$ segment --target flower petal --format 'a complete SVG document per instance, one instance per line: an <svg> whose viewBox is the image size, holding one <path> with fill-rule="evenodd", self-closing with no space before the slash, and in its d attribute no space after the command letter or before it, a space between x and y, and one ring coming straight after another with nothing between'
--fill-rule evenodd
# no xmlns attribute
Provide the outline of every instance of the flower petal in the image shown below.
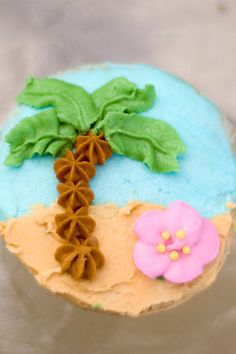
<svg viewBox="0 0 236 354"><path fill-rule="evenodd" d="M202 223L202 218L200 214L193 208L189 205L181 201L177 201L170 204L168 209L165 210L165 216L166 227L174 238L177 231L182 229L186 231L185 243L191 246L193 244L198 240L201 231Z"/></svg>
<svg viewBox="0 0 236 354"><path fill-rule="evenodd" d="M152 210L144 213L138 218L136 223L134 227L134 230L139 239L144 242L149 243L154 245L155 244L163 242L163 241L160 235L165 230L164 213L166 212L159 210Z"/></svg>
<svg viewBox="0 0 236 354"><path fill-rule="evenodd" d="M203 220L203 226L201 234L201 237L197 244L192 247L191 251L192 253L197 255L202 261L204 265L209 263L215 259L218 254L220 245L220 239L215 227L214 224L207 220Z"/></svg>
<svg viewBox="0 0 236 354"><path fill-rule="evenodd" d="M152 279L154 279L159 276L163 275L163 274L169 266L169 265L171 261L170 261L168 253L162 254L157 252L154 246L152 245L146 244L140 241L138 241L135 246L134 248L133 257L136 267L147 276Z"/></svg>
<svg viewBox="0 0 236 354"><path fill-rule="evenodd" d="M171 264L167 270L164 274L164 278L173 283L179 284L184 283L191 281L203 273L203 265L201 260L197 255L191 254L189 255L182 255L178 261L172 261Z"/></svg>

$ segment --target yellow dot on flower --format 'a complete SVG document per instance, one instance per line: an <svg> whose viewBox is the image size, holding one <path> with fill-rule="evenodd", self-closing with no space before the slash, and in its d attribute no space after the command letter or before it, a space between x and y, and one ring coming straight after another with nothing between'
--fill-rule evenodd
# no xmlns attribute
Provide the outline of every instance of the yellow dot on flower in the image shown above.
<svg viewBox="0 0 236 354"><path fill-rule="evenodd" d="M186 235L186 232L183 230L178 230L176 233L176 237L179 239L184 239Z"/></svg>
<svg viewBox="0 0 236 354"><path fill-rule="evenodd" d="M165 244L158 244L156 248L156 250L160 253L164 253L166 251L166 247Z"/></svg>
<svg viewBox="0 0 236 354"><path fill-rule="evenodd" d="M190 250L191 252L190 247L186 246L185 246L182 248L182 252L186 255L190 254Z"/></svg>
<svg viewBox="0 0 236 354"><path fill-rule="evenodd" d="M170 238L170 233L167 231L163 231L161 234L162 239L167 240Z"/></svg>
<svg viewBox="0 0 236 354"><path fill-rule="evenodd" d="M169 255L171 260L175 261L179 259L179 253L176 251L171 251Z"/></svg>

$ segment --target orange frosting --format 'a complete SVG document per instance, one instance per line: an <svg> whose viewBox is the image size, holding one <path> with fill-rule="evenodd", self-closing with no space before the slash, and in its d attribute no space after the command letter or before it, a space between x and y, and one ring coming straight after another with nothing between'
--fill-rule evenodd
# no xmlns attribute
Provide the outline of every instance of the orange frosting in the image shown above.
<svg viewBox="0 0 236 354"><path fill-rule="evenodd" d="M91 237L82 243L77 240L73 243L67 243L61 246L56 250L55 255L56 260L61 264L61 269L62 273L67 272L71 273L72 278L76 280L81 278L92 279L96 273L96 269L102 267L105 261L104 257L102 253L98 248L97 238Z"/></svg>
<svg viewBox="0 0 236 354"><path fill-rule="evenodd" d="M63 238L69 241L74 238L80 238L87 239L93 231L96 225L94 219L89 216L87 207L80 207L75 213L71 208L67 208L64 213L58 214L55 216L55 220L57 227L56 232Z"/></svg>
<svg viewBox="0 0 236 354"><path fill-rule="evenodd" d="M67 182L64 184L58 184L57 188L60 194L59 198L58 199L58 204L65 208L66 208L70 207L72 210L76 210L81 207L86 206L87 208L94 198L94 194L87 183L84 181L80 181L75 184L72 182Z"/></svg>
<svg viewBox="0 0 236 354"><path fill-rule="evenodd" d="M95 167L92 163L85 161L81 161L78 157L77 159L75 155L72 151L68 151L64 157L57 159L54 165L54 170L58 179L62 182L64 182L71 181L75 183L81 180L87 182L91 179L90 178L94 176L96 171Z"/></svg>
<svg viewBox="0 0 236 354"><path fill-rule="evenodd" d="M79 135L76 140L76 152L78 156L84 158L82 159L87 160L93 164L104 164L105 160L109 158L112 154L112 152L107 141L105 141L104 136L103 134L98 135L94 135L91 131L86 135Z"/></svg>

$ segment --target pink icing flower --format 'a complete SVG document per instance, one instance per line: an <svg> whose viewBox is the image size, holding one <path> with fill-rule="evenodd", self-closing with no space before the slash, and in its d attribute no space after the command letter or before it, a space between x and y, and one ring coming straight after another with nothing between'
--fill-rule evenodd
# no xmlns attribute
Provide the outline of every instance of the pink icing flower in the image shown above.
<svg viewBox="0 0 236 354"><path fill-rule="evenodd" d="M210 221L205 219L194 209L185 203L180 201L175 201L166 210L154 210L143 213L138 219L135 225L134 230L138 237L138 240L134 248L133 257L137 268L147 276L152 279L162 276L169 281L177 284L189 282L201 274L205 265L213 261L216 257L219 251L219 237L214 226Z"/></svg>

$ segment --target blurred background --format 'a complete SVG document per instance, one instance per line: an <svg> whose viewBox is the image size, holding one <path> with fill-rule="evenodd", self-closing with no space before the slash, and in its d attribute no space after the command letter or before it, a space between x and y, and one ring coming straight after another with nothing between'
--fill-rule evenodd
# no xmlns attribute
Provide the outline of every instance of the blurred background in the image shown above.
<svg viewBox="0 0 236 354"><path fill-rule="evenodd" d="M230 0L49 0L0 0L0 122L3 122L14 103L14 97L20 90L28 74L43 76L84 64L110 61L127 63L138 62L152 64L167 70L190 82L217 104L236 123L236 101L234 96L236 92L236 0ZM183 305L169 311L136 319L130 319L80 310L39 288L29 273L22 268L14 257L7 253L1 243L0 252L0 354L30 353L35 354L88 353L121 354L134 353L150 354L154 353L173 354L231 354L235 352L236 344L236 293L235 276L236 272L235 245L217 281L210 289Z"/></svg>

